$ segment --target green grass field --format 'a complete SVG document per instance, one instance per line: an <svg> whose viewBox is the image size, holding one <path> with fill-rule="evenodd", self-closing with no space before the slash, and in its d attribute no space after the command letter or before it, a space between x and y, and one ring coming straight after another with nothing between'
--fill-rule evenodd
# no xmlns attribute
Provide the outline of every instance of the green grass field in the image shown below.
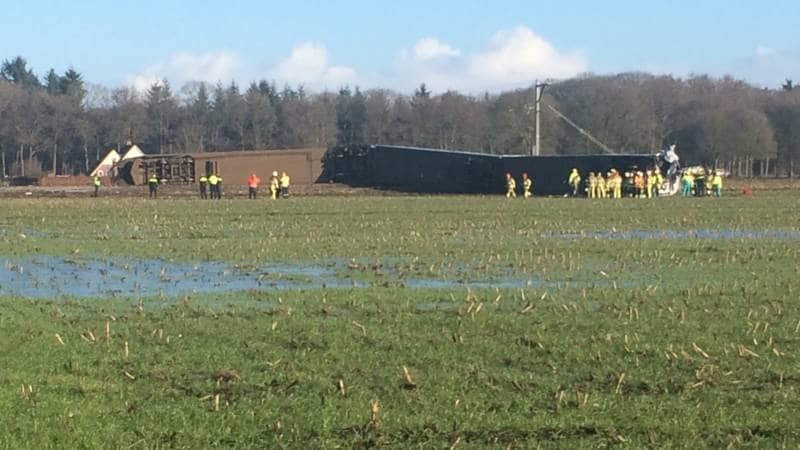
<svg viewBox="0 0 800 450"><path fill-rule="evenodd" d="M531 200L478 197L369 197L295 198L288 201L96 199L4 199L0 216L0 278L27 275L26 261L48 255L79 267L87 261L160 260L167 264L228 263L232 269L256 272L264 265L319 266L329 271L325 283L305 274L302 288L278 289L270 287L169 296L145 295L135 290L98 298L0 296L0 448L593 448L610 446L663 448L796 447L800 444L800 311L797 300L800 289L800 201L793 191L717 199ZM74 283L105 274L85 272Z"/></svg>

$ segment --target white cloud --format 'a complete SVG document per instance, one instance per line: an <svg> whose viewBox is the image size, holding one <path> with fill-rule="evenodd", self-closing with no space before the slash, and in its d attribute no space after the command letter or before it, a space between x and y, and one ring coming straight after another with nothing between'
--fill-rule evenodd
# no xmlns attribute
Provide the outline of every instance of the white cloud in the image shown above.
<svg viewBox="0 0 800 450"><path fill-rule="evenodd" d="M537 78L568 78L586 70L587 65L584 57L578 53L562 53L557 51L552 44L525 27L518 27L511 30L501 30L490 39L490 50L472 55L469 64L469 74L488 85L501 87L533 82Z"/></svg>
<svg viewBox="0 0 800 450"><path fill-rule="evenodd" d="M265 79L296 87L301 85L311 91L334 90L346 85L358 85L364 88L380 87L410 92L424 82L435 93L451 89L469 93L492 92L532 85L535 80L567 78L588 70L586 58L580 52L563 52L525 26L499 31L489 38L481 49L474 51L462 50L434 36L423 37L409 47L400 51L390 67L375 67L357 71L352 66L334 63L325 45L317 42L302 42L290 49L282 59L260 66L252 62L246 62L236 53L228 51L211 51L202 53L176 52L167 59L153 64L138 73L127 77L126 83L141 91L166 78L176 89L190 81L214 83L236 81L241 87L254 80Z"/></svg>
<svg viewBox="0 0 800 450"><path fill-rule="evenodd" d="M171 55L167 60L158 62L148 67L140 73L126 77L127 84L140 91L144 91L154 84L166 78L174 87L190 81L202 81L211 83L232 81L238 77L243 66L240 58L237 54L226 51L212 51L198 54L187 52L177 52Z"/></svg>
<svg viewBox="0 0 800 450"><path fill-rule="evenodd" d="M577 52L571 53L558 51L553 45L525 26L499 31L490 38L483 50L464 54L459 50L435 37L427 37L419 40L411 50L402 50L395 63L393 79L388 85L410 90L422 83L437 91L452 89L469 92L496 91L532 85L536 79L567 78L586 71L588 66L585 57Z"/></svg>
<svg viewBox="0 0 800 450"><path fill-rule="evenodd" d="M324 45L316 43L307 42L296 45L288 56L268 71L269 77L281 83L287 83L294 86L301 85L313 89L335 89L347 84L356 82L357 74L354 68L341 65L330 65L328 51Z"/></svg>
<svg viewBox="0 0 800 450"><path fill-rule="evenodd" d="M423 61L449 57L460 56L460 51L445 43L442 43L437 37L427 37L419 40L413 48L413 58L419 61Z"/></svg>

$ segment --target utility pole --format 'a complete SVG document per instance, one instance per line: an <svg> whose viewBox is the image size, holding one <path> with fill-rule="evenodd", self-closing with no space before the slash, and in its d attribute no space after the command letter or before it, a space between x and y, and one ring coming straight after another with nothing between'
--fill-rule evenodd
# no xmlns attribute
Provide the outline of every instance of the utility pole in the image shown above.
<svg viewBox="0 0 800 450"><path fill-rule="evenodd" d="M539 83L538 80L535 83L535 143L531 153L532 156L540 156L540 126L541 104L541 100L544 89L547 85L547 83Z"/></svg>

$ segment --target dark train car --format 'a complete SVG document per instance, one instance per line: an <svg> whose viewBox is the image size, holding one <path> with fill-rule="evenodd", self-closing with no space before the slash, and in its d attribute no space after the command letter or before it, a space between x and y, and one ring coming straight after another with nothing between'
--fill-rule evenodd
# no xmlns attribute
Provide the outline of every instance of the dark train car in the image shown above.
<svg viewBox="0 0 800 450"><path fill-rule="evenodd" d="M408 192L443 193L479 193L486 192L490 185L488 181L492 174L494 158L490 155L466 152L428 149L410 147L382 146L361 146L338 147L330 150L324 160L324 176L329 180L356 186L371 187Z"/></svg>
<svg viewBox="0 0 800 450"><path fill-rule="evenodd" d="M470 193L491 194L505 192L505 173L509 172L520 182L522 172L527 172L534 181L534 195L561 195L567 192L566 180L571 169L576 167L585 179L590 171L608 172L612 167L622 172L635 168L644 170L655 165L656 156L643 154L534 156L510 155L501 155L395 146L372 145L339 147L330 150L323 161L325 174L330 180L356 186L366 186L407 192L430 193Z"/></svg>

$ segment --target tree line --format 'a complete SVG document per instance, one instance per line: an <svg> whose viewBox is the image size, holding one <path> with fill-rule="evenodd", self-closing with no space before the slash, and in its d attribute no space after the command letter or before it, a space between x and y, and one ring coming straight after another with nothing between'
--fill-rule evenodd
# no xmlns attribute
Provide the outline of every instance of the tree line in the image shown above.
<svg viewBox="0 0 800 450"><path fill-rule="evenodd" d="M1 63L0 82L0 176L31 176L87 173L109 149L122 147L128 142L136 143L148 154L312 147L374 143L475 151L498 154L529 154L535 141L534 87L493 94L469 95L453 91L433 93L423 84L408 96L388 89L341 88L338 92L307 92L302 86L278 88L275 83L263 79L242 88L235 83L210 85L198 82L187 83L176 93L166 79L153 85L143 93L127 87L112 89L87 84L80 73L71 68L60 74L51 69L43 78L34 73L21 56ZM636 72L602 76L589 74L549 84L543 94L541 154L587 154L605 152L548 109L552 106L617 153L652 153L675 143L684 162L723 167L740 176L762 175L793 176L800 156L800 91L789 81L775 89L760 89L740 80L699 75L684 79Z"/></svg>

